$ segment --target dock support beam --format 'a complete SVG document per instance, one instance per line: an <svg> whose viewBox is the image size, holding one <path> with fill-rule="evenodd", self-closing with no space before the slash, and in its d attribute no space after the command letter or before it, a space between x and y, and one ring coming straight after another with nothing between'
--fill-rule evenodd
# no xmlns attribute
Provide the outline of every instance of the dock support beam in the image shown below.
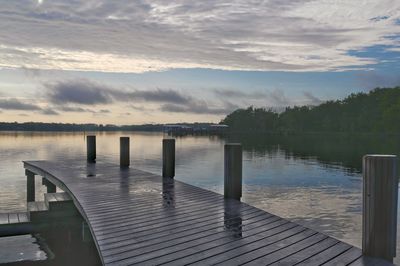
<svg viewBox="0 0 400 266"><path fill-rule="evenodd" d="M94 163L96 160L96 136L92 135L88 136L87 137L87 161L91 163Z"/></svg>
<svg viewBox="0 0 400 266"><path fill-rule="evenodd" d="M398 191L397 162L397 156L393 155L364 155L363 160L363 225L362 244L363 254L367 256L381 258L391 262L396 255L397 211Z"/></svg>
<svg viewBox="0 0 400 266"><path fill-rule="evenodd" d="M46 183L47 193L56 193L56 185L55 185L48 180L46 178Z"/></svg>
<svg viewBox="0 0 400 266"><path fill-rule="evenodd" d="M233 199L240 200L242 195L242 148L241 144L237 143L230 144L225 144L224 149L224 197Z"/></svg>
<svg viewBox="0 0 400 266"><path fill-rule="evenodd" d="M120 137L120 167L125 168L129 167L130 163L130 138L128 137Z"/></svg>
<svg viewBox="0 0 400 266"><path fill-rule="evenodd" d="M35 200L35 174L32 172L28 170L25 170L25 174L27 178L27 202L34 202Z"/></svg>
<svg viewBox="0 0 400 266"><path fill-rule="evenodd" d="M163 139L162 144L163 153L162 154L163 165L162 170L162 176L165 178L173 178L175 175L175 139Z"/></svg>

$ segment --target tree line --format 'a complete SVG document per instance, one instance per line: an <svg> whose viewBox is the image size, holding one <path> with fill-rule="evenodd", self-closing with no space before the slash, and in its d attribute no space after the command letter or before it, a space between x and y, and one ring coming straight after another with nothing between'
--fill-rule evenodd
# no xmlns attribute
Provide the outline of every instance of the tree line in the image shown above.
<svg viewBox="0 0 400 266"><path fill-rule="evenodd" d="M292 133L319 132L400 132L400 87L392 88L377 88L365 93L363 92L351 94L343 100L331 100L316 106L301 106L287 107L283 112L278 113L270 109L250 107L246 109L239 109L226 116L220 123L229 125L230 131L239 132L269 132Z"/></svg>
<svg viewBox="0 0 400 266"><path fill-rule="evenodd" d="M21 123L15 122L0 122L0 131L63 131L61 132L68 131L72 132L75 131L163 131L163 124L155 124L133 125L124 125L120 126L108 124L107 125L99 124L85 124L63 123L52 123L30 122Z"/></svg>

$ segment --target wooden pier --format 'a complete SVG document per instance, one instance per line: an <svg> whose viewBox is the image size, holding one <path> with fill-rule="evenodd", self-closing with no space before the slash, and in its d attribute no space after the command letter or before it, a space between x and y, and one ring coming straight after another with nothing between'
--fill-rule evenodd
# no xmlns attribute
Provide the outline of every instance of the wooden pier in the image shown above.
<svg viewBox="0 0 400 266"><path fill-rule="evenodd" d="M393 265L386 261L363 256L361 250L345 243L234 199L175 180L139 170L105 162L67 161L58 162L44 161L25 161L24 166L28 174L40 176L66 193L63 197L70 198L89 226L103 264L108 265L186 265L190 264L203 265L269 265Z"/></svg>

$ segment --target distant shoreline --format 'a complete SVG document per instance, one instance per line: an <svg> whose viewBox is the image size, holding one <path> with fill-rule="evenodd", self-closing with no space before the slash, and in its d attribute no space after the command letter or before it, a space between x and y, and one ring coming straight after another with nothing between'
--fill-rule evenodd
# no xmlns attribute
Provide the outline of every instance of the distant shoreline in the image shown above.
<svg viewBox="0 0 400 266"><path fill-rule="evenodd" d="M172 124L153 124L131 125L113 125L109 124L105 125L101 124L86 124L64 123L54 123L32 122L25 122L21 123L15 122L0 122L0 131L27 131L50 132L91 132L95 131L99 132L104 131L104 132L111 131L144 131L163 132L166 126ZM210 123L178 123L181 125L191 127L207 127L214 124Z"/></svg>

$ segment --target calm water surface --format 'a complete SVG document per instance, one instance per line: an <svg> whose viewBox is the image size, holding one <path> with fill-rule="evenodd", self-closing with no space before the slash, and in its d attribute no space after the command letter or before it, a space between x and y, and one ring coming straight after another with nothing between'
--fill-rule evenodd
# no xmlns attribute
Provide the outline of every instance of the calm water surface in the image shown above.
<svg viewBox="0 0 400 266"><path fill-rule="evenodd" d="M297 222L357 246L361 245L361 219L362 197L361 158L364 153L385 153L398 154L400 150L400 138L396 136L359 136L339 135L325 136L317 135L280 137L268 135L258 136L245 136L241 135L223 138L203 136L188 136L177 138L176 145L176 179L221 193L223 189L223 145L227 142L242 142L244 151L243 178L244 183L243 201L270 212ZM0 212L19 211L26 211L26 181L21 160L34 160L43 159L52 160L85 158L85 133L52 133L2 132L0 136ZM131 166L154 173L161 174L161 145L162 133L102 133L97 134L97 157L99 161L105 160L119 163L119 136L131 136ZM37 179L37 198L43 197L44 189Z"/></svg>

